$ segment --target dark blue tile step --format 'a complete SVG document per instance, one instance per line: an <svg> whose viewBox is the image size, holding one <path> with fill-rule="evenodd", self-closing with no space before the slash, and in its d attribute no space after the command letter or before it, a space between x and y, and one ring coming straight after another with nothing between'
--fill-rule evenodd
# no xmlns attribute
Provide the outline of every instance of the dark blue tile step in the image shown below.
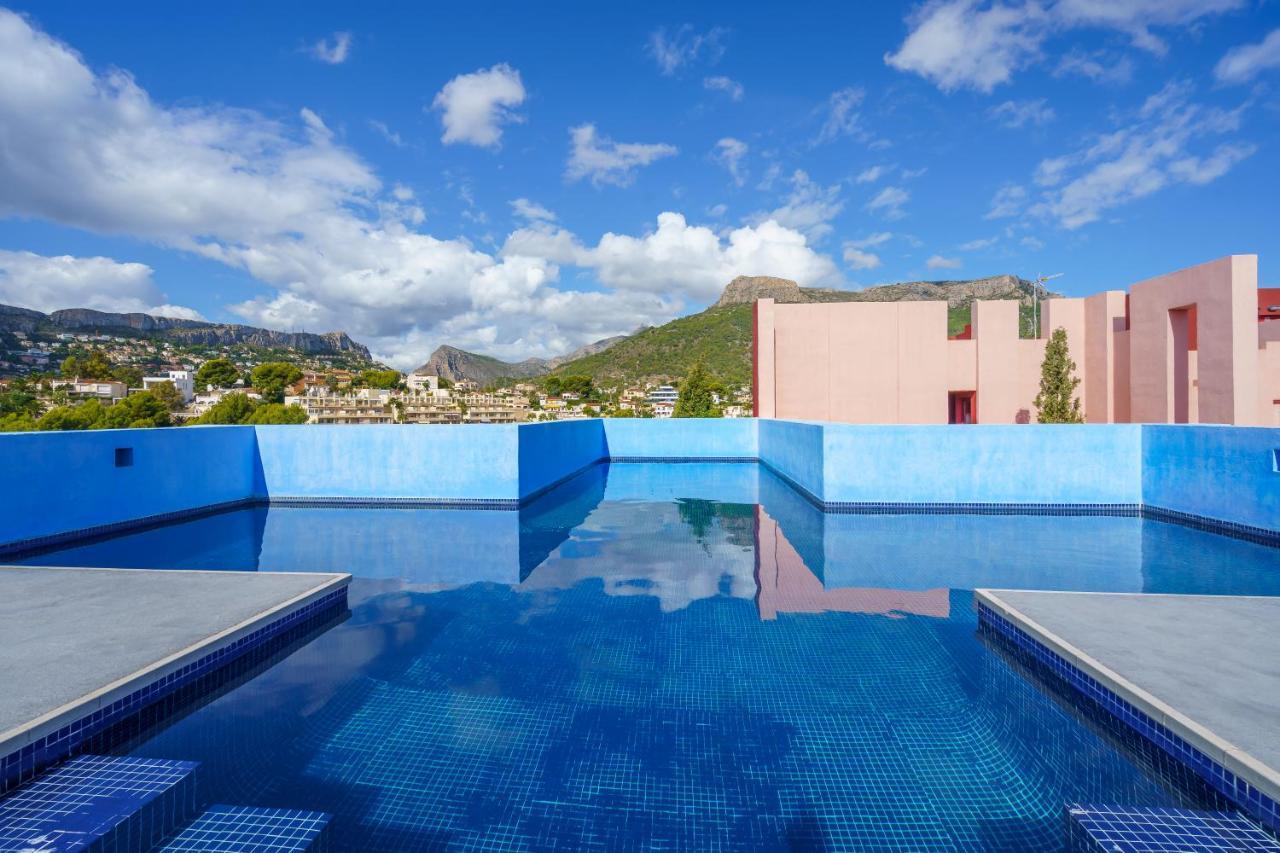
<svg viewBox="0 0 1280 853"><path fill-rule="evenodd" d="M1257 824L1237 813L1199 811L1175 808L1130 807L1103 805L1069 805L1066 810L1068 849L1072 853L1199 853L1203 851L1280 851L1280 842Z"/></svg>
<svg viewBox="0 0 1280 853"><path fill-rule="evenodd" d="M149 850L187 822L195 812L196 799L195 774L198 762L143 758L84 755L57 766L0 800L0 851L117 853Z"/></svg>
<svg viewBox="0 0 1280 853"><path fill-rule="evenodd" d="M330 815L320 812L285 809L256 808L224 805L213 805L159 849L171 853L176 851L210 853L281 853L285 851L308 851L312 853L324 853L328 848L328 829Z"/></svg>

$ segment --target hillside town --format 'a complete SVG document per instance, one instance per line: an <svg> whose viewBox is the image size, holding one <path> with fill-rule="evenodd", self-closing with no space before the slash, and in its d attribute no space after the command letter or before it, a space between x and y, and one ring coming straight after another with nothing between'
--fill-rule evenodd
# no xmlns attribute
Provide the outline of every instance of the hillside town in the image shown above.
<svg viewBox="0 0 1280 853"><path fill-rule="evenodd" d="M21 332L13 332L0 357L0 429L9 430L166 425L188 423L441 424L487 423L504 424L602 417L673 417L680 393L673 384L596 386L589 376L551 376L515 382L501 381L482 387L473 380L453 380L419 371L406 374L379 366L351 369L320 366L291 352L262 351L243 347L211 348L204 358L188 348L161 340L102 334L58 334L54 339L38 341ZM715 416L750 417L751 399L749 387L727 388L710 379L707 387Z"/></svg>

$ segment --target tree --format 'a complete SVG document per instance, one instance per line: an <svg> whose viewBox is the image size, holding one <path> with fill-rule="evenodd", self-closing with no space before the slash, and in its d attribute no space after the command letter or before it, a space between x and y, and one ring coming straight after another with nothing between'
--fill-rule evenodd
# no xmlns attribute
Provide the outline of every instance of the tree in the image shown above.
<svg viewBox="0 0 1280 853"><path fill-rule="evenodd" d="M590 376L580 375L567 375L561 380L562 386L561 394L567 392L576 394L583 398L589 397L593 392L593 381Z"/></svg>
<svg viewBox="0 0 1280 853"><path fill-rule="evenodd" d="M1045 351L1041 374L1040 389L1034 401L1038 414L1038 423L1084 423L1079 400L1075 395L1075 390L1081 381L1074 375L1076 364L1070 359L1066 330L1060 327L1053 331Z"/></svg>
<svg viewBox="0 0 1280 853"><path fill-rule="evenodd" d="M163 381L152 386L149 392L164 404L168 412L176 411L184 406L182 396L172 381Z"/></svg>
<svg viewBox="0 0 1280 853"><path fill-rule="evenodd" d="M143 373L139 368L131 366L114 367L111 371L111 378L122 383L128 388L140 388L143 384Z"/></svg>
<svg viewBox="0 0 1280 853"><path fill-rule="evenodd" d="M36 423L36 429L43 431L82 430L99 428L103 415L103 408L99 400L90 400L79 405L54 407L44 414Z"/></svg>
<svg viewBox="0 0 1280 853"><path fill-rule="evenodd" d="M41 406L38 399L31 393L21 390L11 390L0 393L0 418L15 415L22 415L33 417L39 414Z"/></svg>
<svg viewBox="0 0 1280 853"><path fill-rule="evenodd" d="M243 423L254 424L302 424L307 422L308 417L305 409L297 405L285 405L277 403L267 403L257 407Z"/></svg>
<svg viewBox="0 0 1280 853"><path fill-rule="evenodd" d="M242 393L231 393L225 395L206 412L191 423L198 424L238 424L245 423L255 410L254 402Z"/></svg>
<svg viewBox="0 0 1280 853"><path fill-rule="evenodd" d="M196 384L198 388L203 389L210 387L218 388L228 388L234 386L240 376L235 366L230 360L223 358L216 358L202 363L196 374Z"/></svg>
<svg viewBox="0 0 1280 853"><path fill-rule="evenodd" d="M694 364L689 373L680 384L677 402L672 416L679 418L698 418L721 417L721 411L713 404L712 387L715 383L706 370L703 362L699 361Z"/></svg>
<svg viewBox="0 0 1280 853"><path fill-rule="evenodd" d="M251 380L253 387L259 391L265 401L279 403L283 402L284 390L287 386L297 382L302 376L301 370L294 365L287 362L267 362L254 367L251 373Z"/></svg>
<svg viewBox="0 0 1280 853"><path fill-rule="evenodd" d="M92 380L109 380L114 378L111 365L102 352L95 350L85 354L67 356L61 366L61 371L64 378L78 378Z"/></svg>
<svg viewBox="0 0 1280 853"><path fill-rule="evenodd" d="M135 428L167 426L171 424L170 411L166 404L151 391L143 391L129 396L103 409L101 419L95 428Z"/></svg>
<svg viewBox="0 0 1280 853"><path fill-rule="evenodd" d="M355 383L361 387L390 390L400 387L402 379L401 374L395 370L388 370L369 369L362 371Z"/></svg>

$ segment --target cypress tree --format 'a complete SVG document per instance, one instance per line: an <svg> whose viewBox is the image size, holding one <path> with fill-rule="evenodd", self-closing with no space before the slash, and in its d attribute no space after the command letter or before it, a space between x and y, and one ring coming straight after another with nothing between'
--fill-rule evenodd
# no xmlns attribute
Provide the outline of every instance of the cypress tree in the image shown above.
<svg viewBox="0 0 1280 853"><path fill-rule="evenodd" d="M1079 401L1074 394L1080 381L1074 374L1076 364L1070 359L1066 331L1061 327L1054 330L1046 347L1042 368L1039 392L1034 401L1038 414L1038 423L1084 423Z"/></svg>
<svg viewBox="0 0 1280 853"><path fill-rule="evenodd" d="M678 398L672 415L677 418L698 418L721 417L721 412L715 407L712 395L712 381L701 360L693 365L686 377L680 384Z"/></svg>

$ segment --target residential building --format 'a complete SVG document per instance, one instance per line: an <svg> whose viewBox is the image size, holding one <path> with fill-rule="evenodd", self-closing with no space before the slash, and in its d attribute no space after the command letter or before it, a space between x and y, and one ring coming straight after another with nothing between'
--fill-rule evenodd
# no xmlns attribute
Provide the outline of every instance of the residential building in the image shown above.
<svg viewBox="0 0 1280 853"><path fill-rule="evenodd" d="M669 404L674 406L678 399L678 391L673 386L667 385L662 385L648 392L647 399L650 404L656 406L660 404Z"/></svg>
<svg viewBox="0 0 1280 853"><path fill-rule="evenodd" d="M415 373L410 373L405 378L405 385L408 391L412 393L416 393L424 391L429 391L434 392L439 390L439 377L437 376Z"/></svg>
<svg viewBox="0 0 1280 853"><path fill-rule="evenodd" d="M96 399L109 402L113 402L124 398L128 391L127 387L124 383L112 380L102 381L73 379L75 380L55 380L50 384L53 389L64 389L70 397L83 400Z"/></svg>
<svg viewBox="0 0 1280 853"><path fill-rule="evenodd" d="M319 387L312 387L305 394L285 397L285 404L297 404L307 411L308 423L329 424L395 424L398 416L392 403L393 394L390 390L364 388L353 392L338 394Z"/></svg>
<svg viewBox="0 0 1280 853"><path fill-rule="evenodd" d="M1086 422L1201 423L1280 426L1280 319L1280 289L1258 289L1256 255L1235 255L1141 282L1124 291L1108 291L1084 298L1053 298L1040 304L1040 337L1019 338L1019 302L1010 300L973 302L971 328L948 339L946 302L776 304L762 299L754 307L753 394L755 414L764 417L868 423L1029 423L1035 420L1034 406L1047 339L1054 329L1064 328L1079 382L1076 393Z"/></svg>
<svg viewBox="0 0 1280 853"><path fill-rule="evenodd" d="M163 382L171 382L179 393L183 404L189 404L195 395L194 374L189 370L168 370L164 376L143 377L143 389L147 390Z"/></svg>

